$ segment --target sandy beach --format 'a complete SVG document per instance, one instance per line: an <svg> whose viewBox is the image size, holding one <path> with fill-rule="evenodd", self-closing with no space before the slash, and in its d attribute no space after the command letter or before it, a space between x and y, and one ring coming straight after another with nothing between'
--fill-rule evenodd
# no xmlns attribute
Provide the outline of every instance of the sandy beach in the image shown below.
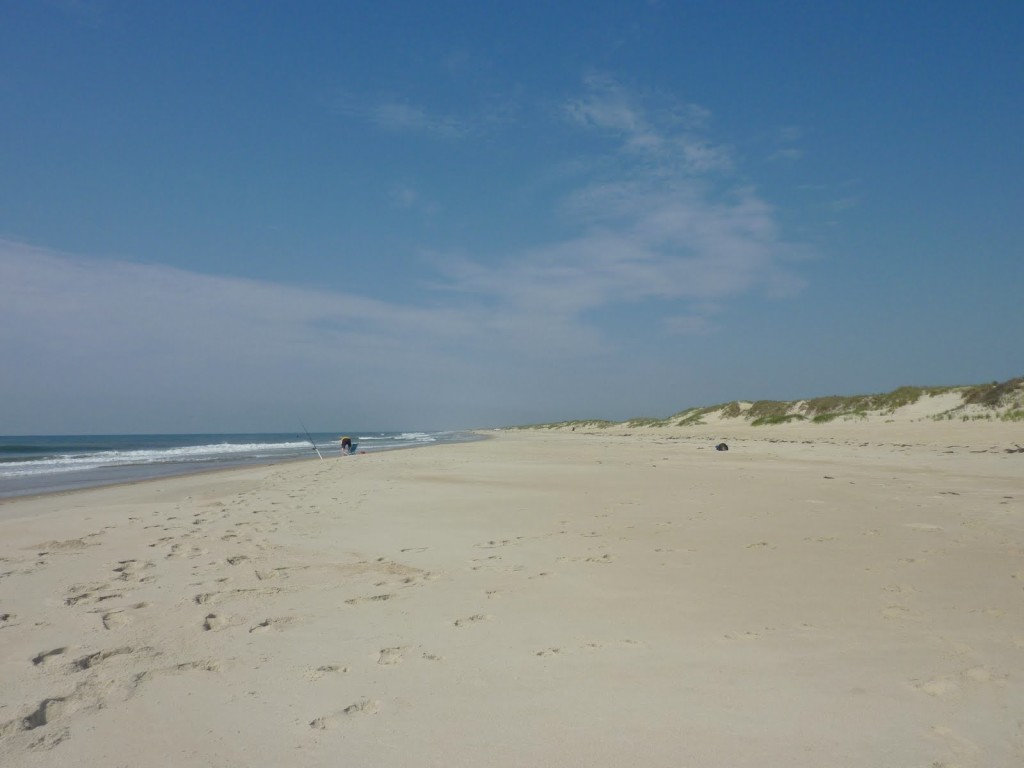
<svg viewBox="0 0 1024 768"><path fill-rule="evenodd" d="M1018 766L1024 764L1024 456L1020 423L905 422L767 426L713 425L684 429L594 429L499 432L482 442L228 471L0 503L0 764L7 766L707 766L736 768L774 766Z"/></svg>

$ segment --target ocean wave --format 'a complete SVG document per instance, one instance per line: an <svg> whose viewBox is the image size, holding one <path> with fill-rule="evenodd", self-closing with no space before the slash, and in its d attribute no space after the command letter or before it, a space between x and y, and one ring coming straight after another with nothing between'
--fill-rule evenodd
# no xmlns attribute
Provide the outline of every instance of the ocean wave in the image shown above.
<svg viewBox="0 0 1024 768"><path fill-rule="evenodd" d="M303 448L313 450L307 441L274 443L222 443L173 447L156 449L112 450L83 453L50 455L43 458L4 462L0 466L0 478L92 470L108 467L170 463L211 462L243 457L258 459L264 457L269 458L283 454L292 454Z"/></svg>
<svg viewBox="0 0 1024 768"><path fill-rule="evenodd" d="M316 458L311 439L323 458L341 455L340 432L315 432L304 437L294 433L117 435L0 436L0 498L94 486L126 481L185 474L203 469ZM432 432L410 430L401 432L370 432L358 437L355 431L348 432L360 453L373 453L395 449L423 447L479 439L470 433L456 431Z"/></svg>

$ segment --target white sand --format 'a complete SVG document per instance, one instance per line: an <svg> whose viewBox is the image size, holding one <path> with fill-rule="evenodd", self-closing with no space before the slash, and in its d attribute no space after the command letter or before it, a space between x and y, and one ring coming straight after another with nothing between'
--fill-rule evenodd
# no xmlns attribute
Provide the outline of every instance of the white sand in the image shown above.
<svg viewBox="0 0 1024 768"><path fill-rule="evenodd" d="M755 428L724 423L697 429L505 433L490 441L195 476L0 504L0 766L729 766L1024 766L1024 454L1005 452L1024 437L1021 424L904 422ZM723 438L731 451L711 450Z"/></svg>

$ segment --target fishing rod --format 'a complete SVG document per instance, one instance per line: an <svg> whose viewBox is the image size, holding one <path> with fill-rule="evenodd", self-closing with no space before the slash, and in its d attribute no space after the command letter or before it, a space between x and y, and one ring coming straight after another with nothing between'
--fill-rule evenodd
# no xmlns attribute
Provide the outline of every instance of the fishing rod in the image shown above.
<svg viewBox="0 0 1024 768"><path fill-rule="evenodd" d="M325 460L324 459L316 445L308 430L300 418L300 423L309 441L316 452L321 461Z"/></svg>

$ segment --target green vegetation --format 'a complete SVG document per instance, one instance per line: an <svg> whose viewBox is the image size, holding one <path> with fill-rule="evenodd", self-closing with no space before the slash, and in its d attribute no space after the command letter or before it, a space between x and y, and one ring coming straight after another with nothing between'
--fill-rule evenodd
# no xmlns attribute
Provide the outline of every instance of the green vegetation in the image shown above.
<svg viewBox="0 0 1024 768"><path fill-rule="evenodd" d="M1024 421L1024 376L1005 381L973 386L945 387L902 386L888 393L845 396L834 395L790 402L770 400L755 401L746 412L738 401L703 407L688 408L664 419L640 417L617 423L601 419L580 420L515 427L519 429L562 429L578 427L600 429L614 426L637 427L691 427L705 424L705 416L717 414L726 419L744 418L754 426L778 424L807 420L815 424L826 424L837 419L866 419L871 411L888 415L903 407L916 403L924 396L931 397L957 391L962 397L961 404L943 413L930 416L933 420L950 420L958 418L965 421L992 419L1007 421Z"/></svg>
<svg viewBox="0 0 1024 768"><path fill-rule="evenodd" d="M668 421L678 426L695 426L703 424L703 417L717 410L718 406L709 406L711 407L695 408L680 412L672 416Z"/></svg>
<svg viewBox="0 0 1024 768"><path fill-rule="evenodd" d="M738 401L733 401L724 406L721 410L721 416L724 418L735 418L740 416L742 412L742 409Z"/></svg>
<svg viewBox="0 0 1024 768"><path fill-rule="evenodd" d="M547 423L520 425L509 427L509 429L523 430L540 429L548 429L550 430L564 428L582 427L597 428L604 428L616 425L616 423L607 420L599 419L582 419L553 423Z"/></svg>
<svg viewBox="0 0 1024 768"><path fill-rule="evenodd" d="M761 400L753 403L746 415L754 424L763 423L781 423L779 422L770 422L764 420L787 415L793 403L789 402L765 400Z"/></svg>
<svg viewBox="0 0 1024 768"><path fill-rule="evenodd" d="M871 396L828 396L810 399L804 402L801 408L802 411L816 416L820 415L831 414L837 415L842 412L852 411L865 407Z"/></svg>
<svg viewBox="0 0 1024 768"><path fill-rule="evenodd" d="M884 413L891 413L900 408L917 402L924 395L933 396L953 390L948 387L928 387L902 386L888 393L871 395L839 396L829 396L806 400L801 407L802 412L812 416L815 423L823 423L839 416L864 414L868 411L880 411ZM823 416L831 416L831 418L818 418Z"/></svg>
<svg viewBox="0 0 1024 768"><path fill-rule="evenodd" d="M625 426L634 427L651 427L668 426L668 420L651 418L635 418L627 420L624 424Z"/></svg>
<svg viewBox="0 0 1024 768"><path fill-rule="evenodd" d="M866 411L860 410L845 411L825 413L820 413L814 416L811 420L815 424L827 423L836 419L841 418L845 420L854 419L866 419L868 415Z"/></svg>
<svg viewBox="0 0 1024 768"><path fill-rule="evenodd" d="M782 424L795 420L803 421L806 417L800 414L775 414L758 418L751 422L751 426L762 426Z"/></svg>
<svg viewBox="0 0 1024 768"><path fill-rule="evenodd" d="M1024 393L1024 377L1018 377L1001 383L995 382L988 384L969 387L964 392L964 405L980 405L991 408L997 408L1012 399L1019 400Z"/></svg>

